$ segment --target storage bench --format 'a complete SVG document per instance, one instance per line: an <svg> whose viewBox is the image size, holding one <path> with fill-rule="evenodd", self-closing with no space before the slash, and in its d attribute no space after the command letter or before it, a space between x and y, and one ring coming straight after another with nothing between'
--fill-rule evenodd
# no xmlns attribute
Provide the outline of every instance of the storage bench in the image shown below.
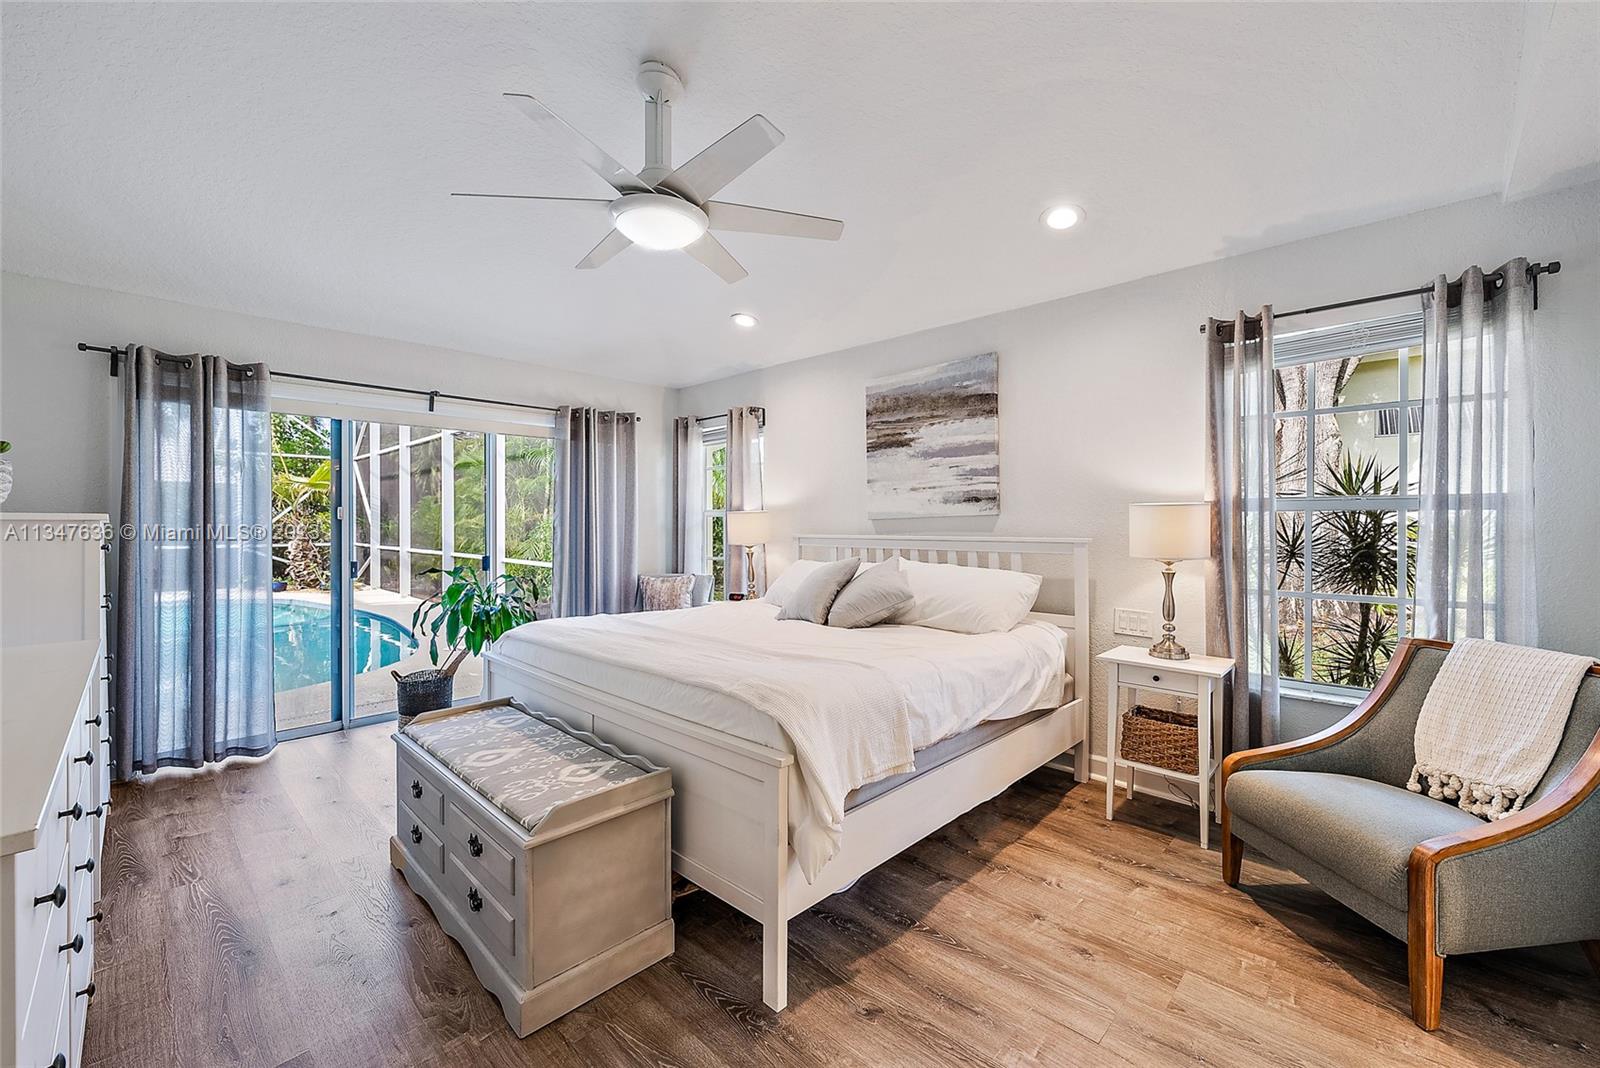
<svg viewBox="0 0 1600 1068"><path fill-rule="evenodd" d="M505 1017L522 1037L674 952L670 881L670 772L508 699L423 714L397 734L396 836L391 840L391 862L432 908L442 928L462 945L481 983L499 998Z"/></svg>

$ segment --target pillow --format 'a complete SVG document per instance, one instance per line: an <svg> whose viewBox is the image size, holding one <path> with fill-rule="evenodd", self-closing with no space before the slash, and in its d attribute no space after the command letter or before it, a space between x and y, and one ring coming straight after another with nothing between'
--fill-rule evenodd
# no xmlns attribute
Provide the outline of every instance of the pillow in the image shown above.
<svg viewBox="0 0 1600 1068"><path fill-rule="evenodd" d="M839 593L855 575L860 563L857 557L822 564L808 575L786 599L777 617L780 620L801 620L819 625L825 625L831 608Z"/></svg>
<svg viewBox="0 0 1600 1068"><path fill-rule="evenodd" d="M897 623L971 634L1009 631L1023 620L1034 604L1042 581L1041 576L1021 572L946 564L935 564L903 559L901 572L911 587L914 600L895 618Z"/></svg>
<svg viewBox="0 0 1600 1068"><path fill-rule="evenodd" d="M827 625L835 627L856 628L868 627L888 621L914 598L910 584L901 573L898 558L890 558L859 572L838 595L828 613Z"/></svg>
<svg viewBox="0 0 1600 1068"><path fill-rule="evenodd" d="M763 599L781 607L789 596L794 592L807 577L823 565L820 561L794 560L769 587Z"/></svg>
<svg viewBox="0 0 1600 1068"><path fill-rule="evenodd" d="M691 608L693 603L693 592L697 576L690 574L673 575L641 575L639 579L639 608L646 612Z"/></svg>
<svg viewBox="0 0 1600 1068"><path fill-rule="evenodd" d="M693 583L691 588L690 603L687 607L698 607L708 603L712 589L712 576L708 574L692 574ZM644 610L643 585L642 580L636 592L635 610ZM641 574L639 578L660 577L670 578L681 577L684 573L654 573L652 574Z"/></svg>

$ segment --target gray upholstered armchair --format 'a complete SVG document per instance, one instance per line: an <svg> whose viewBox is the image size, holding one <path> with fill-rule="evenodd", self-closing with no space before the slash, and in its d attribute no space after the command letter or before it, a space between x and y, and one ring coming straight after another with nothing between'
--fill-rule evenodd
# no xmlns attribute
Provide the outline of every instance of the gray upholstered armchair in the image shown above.
<svg viewBox="0 0 1600 1068"><path fill-rule="evenodd" d="M1339 724L1301 741L1231 754L1222 765L1223 880L1237 886L1245 843L1293 871L1407 944L1412 1016L1418 1025L1431 1031L1439 1025L1444 958L1452 954L1578 941L1600 971L1600 668L1593 668L1580 685L1562 741L1543 780L1522 811L1488 823L1454 806L1404 789L1414 762L1414 732L1425 694L1443 662L1450 643L1415 639L1402 641L1382 679L1364 702Z"/></svg>

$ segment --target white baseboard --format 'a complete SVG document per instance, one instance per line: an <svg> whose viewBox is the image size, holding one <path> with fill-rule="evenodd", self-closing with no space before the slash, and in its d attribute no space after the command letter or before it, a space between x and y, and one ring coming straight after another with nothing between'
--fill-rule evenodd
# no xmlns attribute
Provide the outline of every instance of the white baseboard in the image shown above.
<svg viewBox="0 0 1600 1068"><path fill-rule="evenodd" d="M1133 791L1134 795L1145 795L1198 808L1194 784L1177 780L1142 769L1132 769L1134 774ZM1092 781L1103 784L1106 780L1107 759L1101 754L1092 754L1090 762L1090 777ZM1073 770L1071 756L1064 753L1061 759L1049 762L1044 766L1071 774ZM1119 789L1126 785L1127 768L1119 780Z"/></svg>

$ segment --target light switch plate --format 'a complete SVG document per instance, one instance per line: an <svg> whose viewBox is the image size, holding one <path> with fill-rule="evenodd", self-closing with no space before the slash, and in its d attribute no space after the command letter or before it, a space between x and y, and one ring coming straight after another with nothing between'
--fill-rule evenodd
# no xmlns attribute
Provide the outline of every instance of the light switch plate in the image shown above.
<svg viewBox="0 0 1600 1068"><path fill-rule="evenodd" d="M1125 608L1115 608L1114 613L1114 632L1119 634L1142 637L1154 637L1154 618L1152 612Z"/></svg>

